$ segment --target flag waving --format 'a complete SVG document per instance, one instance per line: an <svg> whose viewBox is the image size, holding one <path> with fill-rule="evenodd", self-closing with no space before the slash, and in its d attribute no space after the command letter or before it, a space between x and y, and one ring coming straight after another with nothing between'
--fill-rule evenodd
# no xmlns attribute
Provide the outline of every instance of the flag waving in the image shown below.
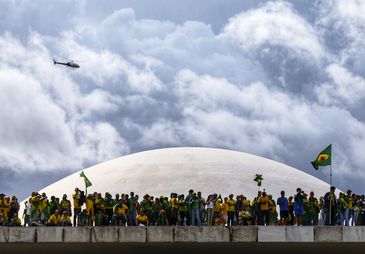
<svg viewBox="0 0 365 254"><path fill-rule="evenodd" d="M257 185L260 186L262 185L263 178L262 175L256 174L254 180L256 183L257 181Z"/></svg>
<svg viewBox="0 0 365 254"><path fill-rule="evenodd" d="M92 184L88 178L86 176L83 171L80 173L80 177L84 178L84 180L86 188L90 187L91 185L92 187Z"/></svg>
<svg viewBox="0 0 365 254"><path fill-rule="evenodd" d="M331 143L327 148L320 152L321 153L317 156L316 160L311 162L312 165L317 171L319 166L327 166L331 165Z"/></svg>

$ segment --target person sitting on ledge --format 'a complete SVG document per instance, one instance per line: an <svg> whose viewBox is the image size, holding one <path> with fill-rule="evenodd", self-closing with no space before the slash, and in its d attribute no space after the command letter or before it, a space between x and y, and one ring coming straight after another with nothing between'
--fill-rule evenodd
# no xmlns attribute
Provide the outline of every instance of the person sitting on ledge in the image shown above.
<svg viewBox="0 0 365 254"><path fill-rule="evenodd" d="M61 217L60 222L60 226L72 226L71 220L70 216L67 211L64 211Z"/></svg>
<svg viewBox="0 0 365 254"><path fill-rule="evenodd" d="M60 217L59 213L57 209L54 213L55 214L52 214L48 221L47 226L59 226L61 218L61 215Z"/></svg>
<svg viewBox="0 0 365 254"><path fill-rule="evenodd" d="M141 209L140 215L137 215L136 219L139 226L147 226L149 221L148 220L147 214L146 216L142 210Z"/></svg>
<svg viewBox="0 0 365 254"><path fill-rule="evenodd" d="M78 214L78 218L77 222L78 224L76 225L81 226L88 226L89 224L89 217L88 213L86 209L83 209L81 213Z"/></svg>
<svg viewBox="0 0 365 254"><path fill-rule="evenodd" d="M21 226L21 219L19 218L17 213L14 213L10 221L9 226L13 226L14 228L14 226L19 227Z"/></svg>
<svg viewBox="0 0 365 254"><path fill-rule="evenodd" d="M156 225L159 226L165 226L169 225L169 224L166 214L165 210L160 210L160 211L157 218Z"/></svg>

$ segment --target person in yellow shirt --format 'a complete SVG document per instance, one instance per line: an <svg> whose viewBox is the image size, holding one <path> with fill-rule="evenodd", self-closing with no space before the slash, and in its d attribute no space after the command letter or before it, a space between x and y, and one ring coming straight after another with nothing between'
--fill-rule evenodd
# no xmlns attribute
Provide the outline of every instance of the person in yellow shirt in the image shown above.
<svg viewBox="0 0 365 254"><path fill-rule="evenodd" d="M226 197L225 196L224 201L221 206L221 214L223 218L225 223L227 222L228 216L228 202L227 204L228 198Z"/></svg>
<svg viewBox="0 0 365 254"><path fill-rule="evenodd" d="M60 217L59 213L57 209L54 213L54 215L53 213L48 221L47 226L58 226L60 222L61 218L61 215Z"/></svg>
<svg viewBox="0 0 365 254"><path fill-rule="evenodd" d="M10 223L9 226L13 226L20 227L21 225L21 219L19 218L17 213L14 213L11 220L10 219Z"/></svg>
<svg viewBox="0 0 365 254"><path fill-rule="evenodd" d="M227 217L227 225L229 226L233 226L236 214L236 200L233 199L234 194L230 194L229 197L229 199L227 201L228 206Z"/></svg>
<svg viewBox="0 0 365 254"><path fill-rule="evenodd" d="M213 208L212 223L215 224L216 219L220 217L221 211L221 206L222 200L221 195L218 196L217 194L213 194Z"/></svg>
<svg viewBox="0 0 365 254"><path fill-rule="evenodd" d="M60 213L64 214L62 213L65 211L67 211L68 214L71 214L71 204L70 200L67 199L67 195L65 194L64 194L62 199L59 205L60 207Z"/></svg>
<svg viewBox="0 0 365 254"><path fill-rule="evenodd" d="M261 223L261 225L269 225L269 210L272 204L271 200L269 198L266 194L266 192L262 192L262 194L258 201L259 206L260 216L259 220Z"/></svg>
<svg viewBox="0 0 365 254"><path fill-rule="evenodd" d="M60 226L72 226L71 222L71 218L67 211L64 211L60 219Z"/></svg>
<svg viewBox="0 0 365 254"><path fill-rule="evenodd" d="M8 222L9 220L9 215L8 217L10 205L10 197L6 197L4 198L3 207L3 212L5 221Z"/></svg>
<svg viewBox="0 0 365 254"><path fill-rule="evenodd" d="M125 226L127 221L127 216L129 212L129 210L127 206L124 202L125 202L124 200L120 199L118 204L116 204L113 208L112 224L115 225L120 225Z"/></svg>
<svg viewBox="0 0 365 254"><path fill-rule="evenodd" d="M171 209L170 216L170 225L172 225L176 226L178 218L179 205L177 197L177 193L173 193L172 195L172 199L171 197L170 202Z"/></svg>
<svg viewBox="0 0 365 254"><path fill-rule="evenodd" d="M136 219L139 226L147 226L148 224L148 218L143 212L142 210L140 215L137 215Z"/></svg>
<svg viewBox="0 0 365 254"><path fill-rule="evenodd" d="M83 203L85 200L84 194L77 188L75 188L75 192L72 196L73 202L73 210L74 214L73 219L73 225L75 226L78 224L77 221L78 216L81 212Z"/></svg>
<svg viewBox="0 0 365 254"><path fill-rule="evenodd" d="M44 224L47 222L50 216L49 215L49 201L45 193L42 193L41 198L40 196L39 201L38 210L41 215L41 223Z"/></svg>
<svg viewBox="0 0 365 254"><path fill-rule="evenodd" d="M92 194L89 194L87 197L85 202L86 206L86 211L89 217L88 221L92 227L93 224L94 218L94 199Z"/></svg>

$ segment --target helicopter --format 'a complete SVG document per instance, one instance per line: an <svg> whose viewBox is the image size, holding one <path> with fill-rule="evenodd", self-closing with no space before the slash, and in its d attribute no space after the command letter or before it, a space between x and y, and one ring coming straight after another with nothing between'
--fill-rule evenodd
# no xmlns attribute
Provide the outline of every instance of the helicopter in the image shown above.
<svg viewBox="0 0 365 254"><path fill-rule="evenodd" d="M57 62L54 58L53 61L55 65L57 64L64 65L71 68L76 69L81 67L76 63L71 60L67 62Z"/></svg>

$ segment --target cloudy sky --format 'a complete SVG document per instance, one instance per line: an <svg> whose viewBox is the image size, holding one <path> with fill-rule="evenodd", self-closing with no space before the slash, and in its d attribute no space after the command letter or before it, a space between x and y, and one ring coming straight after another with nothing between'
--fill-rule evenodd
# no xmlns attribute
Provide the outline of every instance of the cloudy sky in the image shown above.
<svg viewBox="0 0 365 254"><path fill-rule="evenodd" d="M0 192L17 195L21 198L71 173L100 162L131 153L156 148L182 146L198 146L224 148L252 153L285 163L328 181L329 168L314 171L309 162L329 144L333 144L334 184L344 190L363 192L365 156L365 36L365 2L354 0L293 1L219 0L140 0L110 1L102 5L96 0L31 1L15 0L0 0ZM81 69L71 70L52 63L52 58L59 60L73 59L79 61Z"/></svg>

